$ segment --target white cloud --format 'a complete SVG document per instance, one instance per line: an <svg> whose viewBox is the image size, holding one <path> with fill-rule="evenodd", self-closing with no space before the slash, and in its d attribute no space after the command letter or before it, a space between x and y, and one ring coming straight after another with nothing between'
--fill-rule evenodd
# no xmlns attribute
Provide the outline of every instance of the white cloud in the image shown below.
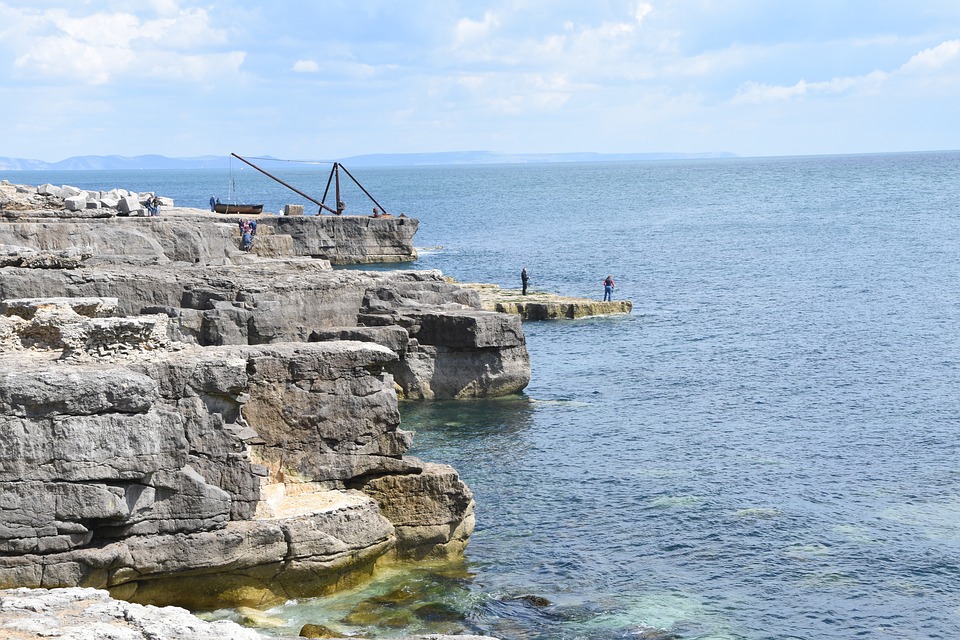
<svg viewBox="0 0 960 640"><path fill-rule="evenodd" d="M245 52L225 52L227 53L196 55L176 55L168 54L156 56L151 66L144 69L144 73L150 77L168 80L177 80L194 83L200 83L225 74L232 75L238 74L246 56Z"/></svg>
<svg viewBox="0 0 960 640"><path fill-rule="evenodd" d="M934 47L922 50L901 67L900 70L907 73L926 73L935 72L952 63L960 60L960 40L950 40Z"/></svg>
<svg viewBox="0 0 960 640"><path fill-rule="evenodd" d="M347 60L332 60L320 62L315 60L300 59L291 66L293 71L299 73L322 74L328 79L340 79L361 80L371 78L379 74L391 71L397 68L396 65L387 65L375 66L364 63Z"/></svg>
<svg viewBox="0 0 960 640"><path fill-rule="evenodd" d="M634 14L637 24L642 26L644 19L653 11L653 7L650 3L646 2L640 2L635 10Z"/></svg>
<svg viewBox="0 0 960 640"><path fill-rule="evenodd" d="M461 104L480 108L488 113L505 115L540 114L560 109L579 90L583 90L562 73L524 73L508 74L492 73L473 73L451 76L431 83L429 94L431 100L450 106Z"/></svg>
<svg viewBox="0 0 960 640"><path fill-rule="evenodd" d="M301 73L317 73L320 69L319 64L313 60L297 60L294 64L292 68L293 71Z"/></svg>
<svg viewBox="0 0 960 640"><path fill-rule="evenodd" d="M485 13L482 21L475 21L468 18L463 18L457 22L455 30L455 42L458 46L479 41L488 37L494 30L500 26L500 22L497 16L493 12L488 10Z"/></svg>
<svg viewBox="0 0 960 640"><path fill-rule="evenodd" d="M298 156L305 122L326 142L336 138L343 154L409 145L425 150L503 146L535 152L549 146L635 150L654 146L790 152L794 140L803 152L857 146L834 134L815 141L801 123L829 124L846 134L855 111L885 126L861 138L880 148L888 139L892 149L931 143L911 140L912 128L937 121L937 145L958 146L950 124L960 85L960 10L943 0L942 10L913 11L883 2L866 16L856 8L823 2L806 3L803 10L767 0L612 0L596 3L566 0L515 0L478 3L431 1L403 7L385 0L267 4L245 0L0 0L0 72L5 93L17 97L0 104L0 114L18 131L47 132L48 154L65 153L63 129L78 136L70 152L87 153L104 145L98 126L141 132L147 120L160 131L175 107L180 128L154 138L173 148L180 131L203 132L183 138L192 146L211 146L219 134L233 146L237 133L271 131L269 151ZM249 99L225 110L218 87L242 85ZM317 98L345 105L346 115L319 120ZM37 153L42 135L13 134L8 142ZM52 94L74 96L56 119L51 116ZM336 29L317 32L316 24L338 25ZM866 132L867 118L852 120ZM86 82L97 91L75 89ZM278 91L291 98L277 103ZM100 112L83 108L96 102ZM297 121L299 131L284 132Z"/></svg>
<svg viewBox="0 0 960 640"><path fill-rule="evenodd" d="M208 48L213 45L227 44L229 40L227 30L213 26L208 11L201 9L181 10L174 13L168 10L164 12L163 17L144 21L137 35L140 38L154 41L161 47L192 50L198 48Z"/></svg>
<svg viewBox="0 0 960 640"><path fill-rule="evenodd" d="M799 97L804 97L817 94L827 94L838 95L851 92L865 92L877 90L889 77L888 73L879 70L863 76L853 77L841 77L819 82L807 82L802 79L795 84L790 86L769 85L753 82L744 83L738 90L733 103L756 103L784 101Z"/></svg>
<svg viewBox="0 0 960 640"><path fill-rule="evenodd" d="M636 16L624 15L625 21L604 21L594 25L582 25L567 19L558 25L561 30L557 32L535 30L536 34L531 36L526 24L527 16L516 14L496 16L488 11L482 23L466 19L458 21L456 32L456 42L451 54L464 63L481 63L501 74L566 72L591 76L595 74L608 75L622 69L624 62L632 62L638 41L635 35L639 28L638 23L648 11L640 7ZM518 32L522 35L511 35Z"/></svg>
<svg viewBox="0 0 960 640"><path fill-rule="evenodd" d="M827 81L809 82L802 79L792 85L773 85L749 81L742 84L738 89L732 102L737 104L752 103L780 102L817 95L865 94L876 93L895 80L904 80L916 77L940 77L947 84L951 84L960 71L960 40L948 40L934 47L925 49L912 56L906 63L891 71L876 70L860 76L837 77Z"/></svg>
<svg viewBox="0 0 960 640"><path fill-rule="evenodd" d="M182 9L175 0L157 0L151 4L161 17L145 18L130 12L101 12L79 15L63 10L34 11L27 9L8 9L5 16L8 28L3 31L4 47L14 50L14 71L36 82L48 79L63 83L107 84L113 81L142 75L193 82L200 82L216 76L237 73L244 59L243 52L202 52L226 41L226 31L212 27L209 16L204 9Z"/></svg>

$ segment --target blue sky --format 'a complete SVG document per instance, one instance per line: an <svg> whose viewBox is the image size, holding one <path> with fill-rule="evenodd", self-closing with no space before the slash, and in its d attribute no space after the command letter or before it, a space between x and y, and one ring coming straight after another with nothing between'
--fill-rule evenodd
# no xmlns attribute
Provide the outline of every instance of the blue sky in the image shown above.
<svg viewBox="0 0 960 640"><path fill-rule="evenodd" d="M273 0L40 0L0 2L0 116L4 123L0 155L54 161L77 155L136 155L154 153L176 157L236 153L299 159L338 158L361 154L485 150L506 153L597 152L614 153L727 151L747 156L960 149L960 3L955 0L875 1L811 0L521 0L497 2L446 0Z"/></svg>

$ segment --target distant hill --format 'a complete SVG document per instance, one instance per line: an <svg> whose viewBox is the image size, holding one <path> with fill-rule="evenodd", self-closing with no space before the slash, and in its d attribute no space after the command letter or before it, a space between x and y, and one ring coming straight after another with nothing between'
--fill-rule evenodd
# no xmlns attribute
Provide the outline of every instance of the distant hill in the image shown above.
<svg viewBox="0 0 960 640"><path fill-rule="evenodd" d="M506 154L487 151L464 151L458 152L398 154L378 154L354 156L339 161L348 166L404 166L478 164L513 164L583 162L647 161L679 159L728 158L736 157L735 154L723 152L717 153L637 153L609 154L585 152L532 154Z"/></svg>
<svg viewBox="0 0 960 640"><path fill-rule="evenodd" d="M47 171L70 170L85 170L186 169L225 168L229 166L229 158L224 156L206 156L190 158L170 158L158 155L145 155L130 157L112 155L110 156L76 156L57 162L47 162L38 160L4 157L0 157L0 170L38 170Z"/></svg>
<svg viewBox="0 0 960 640"><path fill-rule="evenodd" d="M682 159L727 158L736 157L733 153L638 153L616 154L591 153L505 154L486 151L464 151L458 152L360 155L339 159L346 167L356 166L368 167L494 164L636 161L648 161ZM31 159L0 157L0 170L16 171L25 170L53 171L60 170L103 170L218 169L229 168L233 159L229 156L205 156L185 158L173 158L157 155L142 155L130 157L112 155L108 156L76 156L57 162L48 162ZM324 165L303 165L320 167Z"/></svg>

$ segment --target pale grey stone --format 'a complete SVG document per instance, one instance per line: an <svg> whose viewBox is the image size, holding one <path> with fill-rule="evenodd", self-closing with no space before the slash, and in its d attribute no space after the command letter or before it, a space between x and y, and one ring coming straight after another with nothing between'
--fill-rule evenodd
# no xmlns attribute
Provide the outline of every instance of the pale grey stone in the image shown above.
<svg viewBox="0 0 960 640"><path fill-rule="evenodd" d="M75 195L67 198L64 201L65 208L71 211L80 211L87 208L87 199L85 195Z"/></svg>
<svg viewBox="0 0 960 640"><path fill-rule="evenodd" d="M137 214L143 210L141 204L135 196L122 196L119 201L117 207L120 213L127 214Z"/></svg>
<svg viewBox="0 0 960 640"><path fill-rule="evenodd" d="M140 605L112 599L108 592L94 589L71 588L47 590L19 589L0 591L0 635L12 638L60 638L72 640L189 640L265 640L262 634L229 621L206 622L197 618L184 609L173 607L157 607Z"/></svg>

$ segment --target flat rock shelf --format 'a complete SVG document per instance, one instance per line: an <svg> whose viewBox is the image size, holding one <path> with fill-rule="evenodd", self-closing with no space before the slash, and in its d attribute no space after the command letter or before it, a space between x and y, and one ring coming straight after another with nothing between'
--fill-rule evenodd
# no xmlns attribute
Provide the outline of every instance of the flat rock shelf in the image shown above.
<svg viewBox="0 0 960 640"><path fill-rule="evenodd" d="M489 311L518 315L524 320L574 319L602 315L631 314L633 305L629 300L611 301L607 302L581 298L567 297L541 291L529 291L526 296L518 289L504 289L495 284L475 283L462 283L461 286L475 290L479 293L482 309Z"/></svg>

